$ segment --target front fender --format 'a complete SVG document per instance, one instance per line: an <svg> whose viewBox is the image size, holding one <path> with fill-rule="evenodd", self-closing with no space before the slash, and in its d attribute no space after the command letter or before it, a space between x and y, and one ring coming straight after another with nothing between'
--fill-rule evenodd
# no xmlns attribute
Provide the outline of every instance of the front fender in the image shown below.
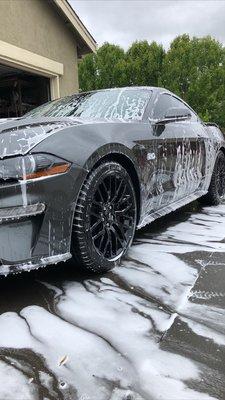
<svg viewBox="0 0 225 400"><path fill-rule="evenodd" d="M95 123L69 127L67 127L42 141L33 148L30 152L44 152L52 154L79 165L84 168L88 165L90 169L92 165L92 160L97 160L101 157L112 152L121 152L128 156L136 165L136 162L133 150L137 140L144 137L145 128L142 124L130 123Z"/></svg>

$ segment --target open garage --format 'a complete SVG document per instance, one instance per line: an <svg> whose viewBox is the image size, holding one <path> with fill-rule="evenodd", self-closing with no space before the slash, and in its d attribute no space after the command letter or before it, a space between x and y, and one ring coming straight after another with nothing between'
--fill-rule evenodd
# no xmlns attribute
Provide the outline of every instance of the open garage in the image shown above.
<svg viewBox="0 0 225 400"><path fill-rule="evenodd" d="M0 5L1 24L0 29L0 118L18 117L35 107L49 100L53 100L73 93L78 92L78 59L87 53L94 52L96 48L96 43L84 25L66 0L22 0L18 1L10 0L1 0Z"/></svg>
<svg viewBox="0 0 225 400"><path fill-rule="evenodd" d="M48 78L29 73L25 71L0 64L0 118L19 117L33 108L50 100L50 79Z"/></svg>

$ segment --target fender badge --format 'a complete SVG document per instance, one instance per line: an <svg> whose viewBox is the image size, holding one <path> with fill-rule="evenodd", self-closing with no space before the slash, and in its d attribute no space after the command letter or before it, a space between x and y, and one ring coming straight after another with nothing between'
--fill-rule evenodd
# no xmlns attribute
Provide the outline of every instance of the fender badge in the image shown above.
<svg viewBox="0 0 225 400"><path fill-rule="evenodd" d="M152 153L147 153L147 159L148 161L153 160L155 160L156 156L154 152Z"/></svg>

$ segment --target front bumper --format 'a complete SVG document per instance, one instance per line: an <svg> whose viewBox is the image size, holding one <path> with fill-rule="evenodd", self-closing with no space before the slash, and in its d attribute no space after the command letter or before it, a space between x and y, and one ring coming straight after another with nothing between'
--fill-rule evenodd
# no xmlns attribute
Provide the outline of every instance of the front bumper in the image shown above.
<svg viewBox="0 0 225 400"><path fill-rule="evenodd" d="M10 273L16 273L25 270L29 270L50 264L55 264L59 262L68 260L71 256L70 249L73 216L77 198L81 186L86 176L87 171L80 167L73 164L67 173L41 179L32 180L26 182L0 185L0 275L6 275Z"/></svg>
<svg viewBox="0 0 225 400"><path fill-rule="evenodd" d="M23 218L30 217L42 214L44 212L45 208L45 204L41 203L37 203L39 204L34 204L25 206L11 207L0 209L0 224L2 224L6 222L13 222L17 220L19 220Z"/></svg>

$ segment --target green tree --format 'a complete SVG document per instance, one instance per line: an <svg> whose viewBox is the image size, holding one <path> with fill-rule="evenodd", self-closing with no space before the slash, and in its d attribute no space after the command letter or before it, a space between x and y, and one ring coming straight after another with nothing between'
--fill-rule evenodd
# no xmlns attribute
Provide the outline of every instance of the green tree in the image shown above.
<svg viewBox="0 0 225 400"><path fill-rule="evenodd" d="M105 43L97 50L96 64L97 82L97 86L99 89L104 88L110 88L115 87L122 86L126 83L125 62L125 52L121 47L107 43Z"/></svg>
<svg viewBox="0 0 225 400"><path fill-rule="evenodd" d="M150 44L146 41L141 41L139 42L134 42L127 52L127 71L128 81L130 85L137 85L158 86L161 73L162 64L164 56L164 51L161 45L158 45L155 41Z"/></svg>
<svg viewBox="0 0 225 400"><path fill-rule="evenodd" d="M79 79L79 86L81 91L88 91L92 90L97 89L96 74L96 55L94 54L88 54L80 61L78 65Z"/></svg>
<svg viewBox="0 0 225 400"><path fill-rule="evenodd" d="M182 97L184 97L188 91L191 61L191 45L189 36L185 34L176 38L171 44L169 49L164 58L162 70L161 80L161 84Z"/></svg>
<svg viewBox="0 0 225 400"><path fill-rule="evenodd" d="M225 127L225 116L224 112L225 102L225 54L222 45L217 41L209 36L202 38L190 37L186 34L176 38L171 44L170 48L165 56L162 69L161 84L180 96L190 104L199 114L205 120L212 120Z"/></svg>
<svg viewBox="0 0 225 400"><path fill-rule="evenodd" d="M98 49L96 54L92 54L85 56L79 64L79 75L80 89L84 91L105 88L117 87L131 85L147 85L158 86L164 54L163 48L155 42L150 43L149 45L147 41L133 43L126 53L124 51L121 47L107 43L104 44Z"/></svg>
<svg viewBox="0 0 225 400"><path fill-rule="evenodd" d="M96 54L86 55L79 65L79 75L80 89L83 91L106 88L110 88L119 86L123 86L127 84L125 54L124 50L120 47L109 43L105 43L98 49Z"/></svg>
<svg viewBox="0 0 225 400"><path fill-rule="evenodd" d="M188 102L204 121L215 121L221 126L225 128L225 50L219 42L209 36L201 38L191 38L186 33L174 39L171 44L169 50L165 53L162 47L155 42L149 43L146 41L134 42L126 53L121 47L112 44L106 43L98 49L96 54L87 55L79 64L79 71L80 89L84 91L112 87L130 86L135 85L163 86L175 93Z"/></svg>

